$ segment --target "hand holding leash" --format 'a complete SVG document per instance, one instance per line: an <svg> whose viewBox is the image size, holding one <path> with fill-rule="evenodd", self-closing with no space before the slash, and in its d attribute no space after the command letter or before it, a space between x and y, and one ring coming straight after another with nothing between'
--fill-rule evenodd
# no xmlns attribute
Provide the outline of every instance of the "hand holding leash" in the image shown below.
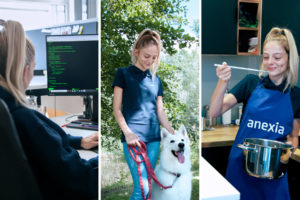
<svg viewBox="0 0 300 200"><path fill-rule="evenodd" d="M147 147L145 143L141 141L139 141L140 145L141 146L137 149L128 145L127 146L129 152L132 159L136 162L139 176L140 184L143 200L147 200L151 200L151 178L152 178L154 182L160 186L161 188L166 189L173 187L171 186L163 186L157 179L154 172L147 154ZM149 194L147 199L146 198L146 194L144 193L143 184L143 180L140 165L143 162L145 162L147 173L148 182L149 186ZM142 159L139 158L140 154L142 157Z"/></svg>
<svg viewBox="0 0 300 200"><path fill-rule="evenodd" d="M138 141L140 141L137 135L132 132L129 132L125 134L124 133L126 142L129 146L135 146L133 147L138 146L140 149L141 147L140 142Z"/></svg>

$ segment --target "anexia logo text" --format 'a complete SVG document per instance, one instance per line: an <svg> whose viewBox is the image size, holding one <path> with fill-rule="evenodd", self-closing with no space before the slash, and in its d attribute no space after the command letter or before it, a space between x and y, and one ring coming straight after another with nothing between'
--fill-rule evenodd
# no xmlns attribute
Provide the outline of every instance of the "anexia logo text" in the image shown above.
<svg viewBox="0 0 300 200"><path fill-rule="evenodd" d="M257 120L248 119L247 126L248 128L259 129L264 131L277 133L282 135L284 132L284 127L280 125L279 126L279 122L277 122L274 124L266 122L256 121Z"/></svg>

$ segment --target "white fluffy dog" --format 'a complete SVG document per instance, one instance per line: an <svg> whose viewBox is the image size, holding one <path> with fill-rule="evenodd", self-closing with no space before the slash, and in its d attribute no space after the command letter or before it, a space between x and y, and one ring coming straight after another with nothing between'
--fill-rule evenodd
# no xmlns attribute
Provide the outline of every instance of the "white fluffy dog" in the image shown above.
<svg viewBox="0 0 300 200"><path fill-rule="evenodd" d="M161 130L162 140L162 147L160 157L160 161L155 169L155 173L160 183L164 186L172 186L172 188L166 189L160 188L157 184L152 181L152 200L190 200L192 187L192 175L191 171L190 150L190 142L184 125L181 125L179 130L175 131L174 135L170 133L164 128Z"/></svg>

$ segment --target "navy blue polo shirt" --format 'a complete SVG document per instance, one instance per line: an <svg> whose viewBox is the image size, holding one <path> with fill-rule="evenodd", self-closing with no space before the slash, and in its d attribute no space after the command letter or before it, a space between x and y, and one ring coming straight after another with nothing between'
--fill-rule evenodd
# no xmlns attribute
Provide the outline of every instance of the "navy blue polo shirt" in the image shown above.
<svg viewBox="0 0 300 200"><path fill-rule="evenodd" d="M149 70L143 71L133 65L126 68L119 68L117 72L113 83L113 87L117 86L123 89L122 104L122 113L130 129L144 142L160 141L160 128L156 110L157 96L163 96L163 90L160 78L157 75L152 81L152 76ZM122 134L122 142L125 142L124 134Z"/></svg>

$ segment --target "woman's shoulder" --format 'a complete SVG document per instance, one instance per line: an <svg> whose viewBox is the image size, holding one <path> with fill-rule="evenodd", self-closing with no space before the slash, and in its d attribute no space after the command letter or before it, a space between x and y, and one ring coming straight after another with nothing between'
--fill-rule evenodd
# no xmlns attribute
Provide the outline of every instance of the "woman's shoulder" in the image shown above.
<svg viewBox="0 0 300 200"><path fill-rule="evenodd" d="M52 121L44 115L41 113L35 110L25 107L21 106L23 107L19 107L12 112L12 115L15 121L15 123L26 126L36 126L40 125L44 126L46 124L52 124Z"/></svg>
<svg viewBox="0 0 300 200"><path fill-rule="evenodd" d="M252 74L247 74L244 78L233 87L230 91L236 98L239 103L242 102L246 102L252 93L253 91L257 86L260 80L260 77L256 75Z"/></svg>
<svg viewBox="0 0 300 200"><path fill-rule="evenodd" d="M250 90L254 89L260 81L261 80L259 76L252 74L248 74L235 86L240 89L243 88L248 88Z"/></svg>
<svg viewBox="0 0 300 200"><path fill-rule="evenodd" d="M296 86L294 86L291 90L291 96L296 99L300 101L300 87Z"/></svg>
<svg viewBox="0 0 300 200"><path fill-rule="evenodd" d="M161 82L161 78L156 74L155 75L155 79L156 79Z"/></svg>
<svg viewBox="0 0 300 200"><path fill-rule="evenodd" d="M134 67L135 69L135 66L131 64L130 65L126 67L122 66L124 67L119 67L118 66L117 71L127 72L133 69Z"/></svg>
<svg viewBox="0 0 300 200"><path fill-rule="evenodd" d="M114 80L112 85L113 87L116 86L123 88L124 88L125 84L124 86L125 82L127 76L128 78L128 67L120 67L119 69L118 67L115 75Z"/></svg>
<svg viewBox="0 0 300 200"><path fill-rule="evenodd" d="M45 133L48 133L45 135L50 135L54 136L58 133L62 134L64 132L59 125L54 122L46 116L43 114L35 110L29 108L24 107L17 109L11 113L15 122L17 129L23 134L25 133L35 137L34 133L37 131Z"/></svg>
<svg viewBox="0 0 300 200"><path fill-rule="evenodd" d="M126 67L121 67L117 68L117 73L124 73L129 69Z"/></svg>
<svg viewBox="0 0 300 200"><path fill-rule="evenodd" d="M33 110L29 108L28 108L21 106L23 107L19 107L13 111L12 110L12 114L15 119L15 120L20 121L28 121L26 122L30 123L34 120L35 122L39 117L37 113L39 112Z"/></svg>
<svg viewBox="0 0 300 200"><path fill-rule="evenodd" d="M21 130L27 132L30 130L37 129L37 124L40 124L40 120L33 111L33 110L30 109L22 106L23 107L19 107L11 112L13 118L15 123L18 130Z"/></svg>
<svg viewBox="0 0 300 200"><path fill-rule="evenodd" d="M128 67L120 67L116 69L119 71L127 71L128 69Z"/></svg>
<svg viewBox="0 0 300 200"><path fill-rule="evenodd" d="M128 67L121 67L117 68L116 73L117 76L122 76L127 75L130 71L131 65Z"/></svg>
<svg viewBox="0 0 300 200"><path fill-rule="evenodd" d="M244 79L245 81L251 83L251 84L253 83L257 83L262 79L257 75L251 74L247 74Z"/></svg>
<svg viewBox="0 0 300 200"><path fill-rule="evenodd" d="M292 89L292 91L299 93L300 93L300 87L298 86L294 86Z"/></svg>
<svg viewBox="0 0 300 200"><path fill-rule="evenodd" d="M294 118L300 118L300 87L296 86L294 86L291 90L290 95L293 107L294 114Z"/></svg>

